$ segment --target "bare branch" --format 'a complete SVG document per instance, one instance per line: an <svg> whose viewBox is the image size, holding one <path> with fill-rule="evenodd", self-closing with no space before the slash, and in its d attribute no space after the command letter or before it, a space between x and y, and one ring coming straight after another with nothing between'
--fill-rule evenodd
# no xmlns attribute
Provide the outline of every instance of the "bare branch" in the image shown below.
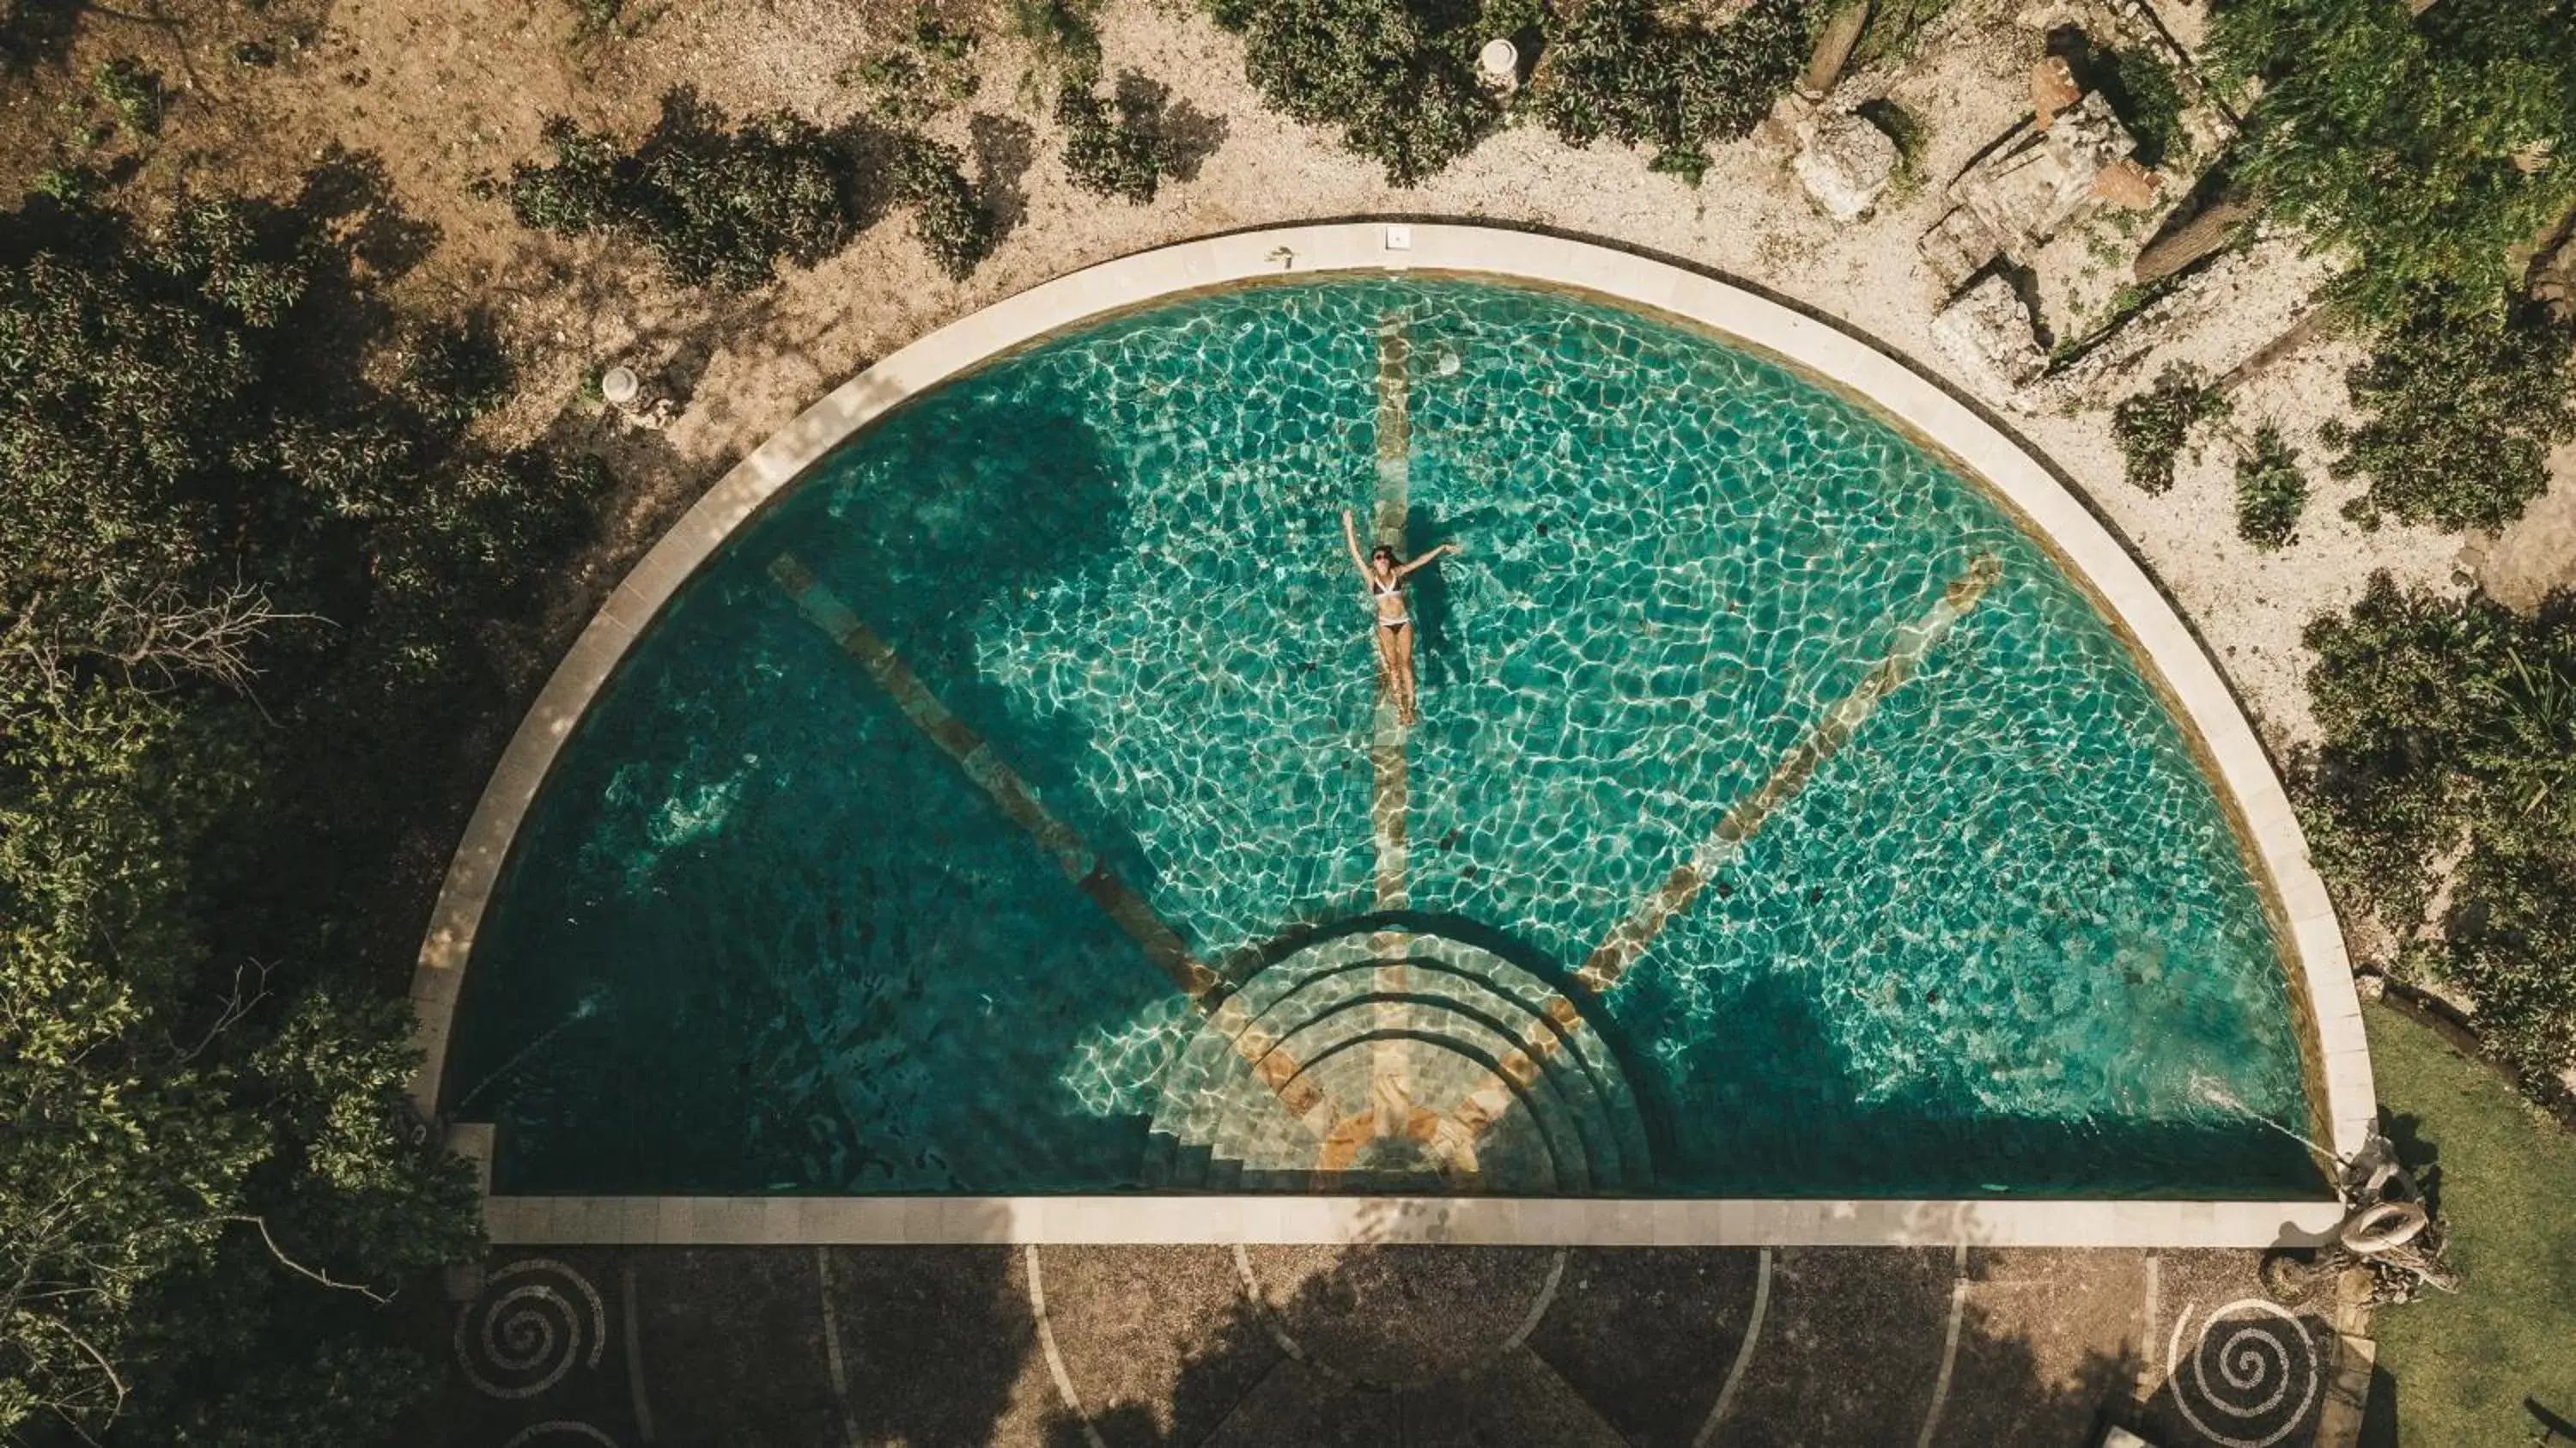
<svg viewBox="0 0 2576 1448"><path fill-rule="evenodd" d="M274 609L262 588L235 584L202 601L188 601L172 585L157 585L139 597L129 597L113 583L107 589L95 626L100 645L135 688L154 693L173 687L185 676L204 676L246 695L257 672L249 653L271 626L282 622L314 619L313 615L289 613Z"/></svg>
<svg viewBox="0 0 2576 1448"><path fill-rule="evenodd" d="M249 1014L268 994L267 985L272 968L254 959L236 968L232 991L225 997L218 1016L195 1046L178 1054L179 1064L191 1063L225 1031ZM244 987L244 974L252 969L258 972L256 987L247 991Z"/></svg>
<svg viewBox="0 0 2576 1448"><path fill-rule="evenodd" d="M381 1293L364 1284L341 1281L324 1272L305 1266L287 1255L276 1241L264 1217L253 1214L217 1214L210 1220L250 1224L256 1227L272 1256L283 1266L322 1285L339 1290L354 1292L379 1305L388 1304L392 1299L392 1293Z"/></svg>

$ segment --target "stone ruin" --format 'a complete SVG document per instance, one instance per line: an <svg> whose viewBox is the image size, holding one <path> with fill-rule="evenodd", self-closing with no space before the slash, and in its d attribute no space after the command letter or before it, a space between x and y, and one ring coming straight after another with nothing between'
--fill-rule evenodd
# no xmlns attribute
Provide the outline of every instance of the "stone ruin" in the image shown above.
<svg viewBox="0 0 2576 1448"><path fill-rule="evenodd" d="M2064 57L2049 56L2032 69L2033 118L1980 156L1947 190L1953 205L1919 241L1921 253L1945 292L1957 294L1933 322L1934 336L1963 366L1989 374L2008 391L2028 385L2046 369L2030 309L2009 279L1993 270L1999 261L2027 267L2046 241L2109 205L2144 211L2158 200L2157 179L2133 159L2134 139L2099 92L2081 92Z"/></svg>
<svg viewBox="0 0 2576 1448"><path fill-rule="evenodd" d="M1857 220L1871 209L1890 186L1902 161L1897 145L1883 130L1861 115L1840 112L1820 119L1807 129L1794 168L1797 178L1819 210L1838 223Z"/></svg>
<svg viewBox="0 0 2576 1448"><path fill-rule="evenodd" d="M2042 59L2033 70L2034 119L1983 155L1948 188L1954 206L1920 239L1922 254L1945 289L1955 291L1999 257L2026 264L2039 245L2107 205L2146 210L2157 200L2156 178L2130 158L2136 142L2099 92L2079 92L2065 58L2053 56Z"/></svg>

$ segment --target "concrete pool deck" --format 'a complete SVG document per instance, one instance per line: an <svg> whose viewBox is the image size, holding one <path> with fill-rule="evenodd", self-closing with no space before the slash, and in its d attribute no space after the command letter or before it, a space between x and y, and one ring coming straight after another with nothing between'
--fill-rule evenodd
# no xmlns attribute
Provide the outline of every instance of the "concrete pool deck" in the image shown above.
<svg viewBox="0 0 2576 1448"><path fill-rule="evenodd" d="M2073 1448L2116 1422L2167 1448L2348 1448L2356 1429L2368 1347L2342 1335L2326 1302L2281 1308L2263 1299L2252 1253L2019 1250L1063 1247L693 1249L627 1248L495 1253L473 1298L458 1306L437 1440L464 1448L725 1443L751 1448L890 1443L1102 1448L1499 1444L1576 1448L1885 1444L1932 1448Z"/></svg>
<svg viewBox="0 0 2576 1448"><path fill-rule="evenodd" d="M1564 238L1470 226L1368 222L1249 231L1167 247L1084 269L991 306L901 350L826 397L737 466L636 566L567 655L515 736L472 819L436 908L412 991L426 1064L413 1089L424 1113L434 1110L450 1025L476 928L519 825L563 741L638 633L735 528L833 447L896 403L1017 345L1124 308L1215 286L1289 276L1411 270L1489 275L1588 293L1684 320L1793 365L1882 413L1992 487L2130 638L2236 812L2294 958L2292 993L2312 1031L2307 1057L2319 1136L2339 1156L2358 1149L2374 1115L2369 1065L2340 932L2277 777L2217 669L2136 561L2042 462L1943 387L1850 334L1743 289L1672 265ZM2316 1240L2340 1215L2334 1202L1944 1201L1825 1202L1322 1198L773 1199L766 1198L490 1198L486 1217L500 1242L869 1242L1422 1241L1740 1245L1847 1243L2254 1246Z"/></svg>

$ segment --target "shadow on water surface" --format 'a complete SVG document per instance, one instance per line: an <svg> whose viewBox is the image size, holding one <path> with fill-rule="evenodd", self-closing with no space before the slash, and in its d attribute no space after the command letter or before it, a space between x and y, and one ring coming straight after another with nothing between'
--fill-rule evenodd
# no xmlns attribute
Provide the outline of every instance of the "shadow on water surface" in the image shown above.
<svg viewBox="0 0 2576 1448"><path fill-rule="evenodd" d="M505 1122L499 1177L521 1191L1002 1190L1027 1184L957 1176L961 1145L920 1124L941 1094L913 1058L924 1028L1011 1021L1014 1040L1071 1036L1071 1023L1028 1016L1044 998L989 970L994 959L1115 958L1147 998L1166 989L1151 963L891 698L799 616L765 572L780 552L793 552L898 653L927 688L1133 888L1150 891L1154 875L1132 833L1079 780L1093 740L1071 711L1032 709L986 679L978 660L978 619L1036 587L1072 586L1115 557L1126 513L1116 467L1085 420L969 387L937 394L895 415L867 453L835 461L742 536L656 625L582 723L534 812L483 929L448 1076L450 1099ZM642 736L678 758L668 779L629 780L629 741ZM768 728L808 756L725 775ZM1022 1130L1142 1136L1141 1123L1067 1123L1043 1112ZM672 841L666 823L694 797L711 821ZM799 727L851 740L834 750L797 745Z"/></svg>
<svg viewBox="0 0 2576 1448"><path fill-rule="evenodd" d="M1619 986L1608 1013L1631 1033L1654 1021L1699 1023L1691 1028L1665 1026L1666 1040L1623 1040L1623 1055L1657 1047L1676 1058L1671 1067L1634 1080L1655 1137L1659 1183L1685 1194L1744 1196L2074 1195L2087 1197L2325 1194L2325 1183L2302 1147L2253 1122L2222 1116L2185 1120L2128 1117L2047 1118L1980 1108L1957 1084L1891 1082L1874 1078L1855 1060L1848 1030L1829 1015L1817 974L1786 963L1747 973L1712 1007L1679 1004L1651 959ZM2034 1057L1993 1066L2032 1070L2049 1064Z"/></svg>

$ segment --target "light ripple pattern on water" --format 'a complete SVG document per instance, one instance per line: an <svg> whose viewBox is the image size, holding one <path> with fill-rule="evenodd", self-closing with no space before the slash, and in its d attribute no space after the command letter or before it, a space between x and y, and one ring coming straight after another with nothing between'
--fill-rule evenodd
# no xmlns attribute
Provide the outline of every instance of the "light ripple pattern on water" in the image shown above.
<svg viewBox="0 0 2576 1448"><path fill-rule="evenodd" d="M1424 719L1408 738L1409 904L1567 990L1615 1047L1653 1131L1653 1190L1673 1195L2268 1194L2316 1185L2300 1149L2246 1115L2303 1130L2307 1114L2281 948L2211 785L2127 647L2002 507L1867 412L1782 368L1671 324L1565 297L1466 280L1289 283L1168 303L1018 352L896 410L735 536L645 634L564 749L481 926L448 1078L504 1126L495 1182L511 1191L1013 1192L1136 1189L1157 1078L1202 1019L1084 894L763 575L791 549L1206 962L1225 962L1371 909L1372 643L1338 519L1372 495L1379 322L1401 314L1411 342L1408 547L1466 546L1413 584ZM2002 564L1991 590L1597 1000L1569 974L1982 555ZM2220 1081L2244 1113L2216 1108L2192 1081Z"/></svg>

